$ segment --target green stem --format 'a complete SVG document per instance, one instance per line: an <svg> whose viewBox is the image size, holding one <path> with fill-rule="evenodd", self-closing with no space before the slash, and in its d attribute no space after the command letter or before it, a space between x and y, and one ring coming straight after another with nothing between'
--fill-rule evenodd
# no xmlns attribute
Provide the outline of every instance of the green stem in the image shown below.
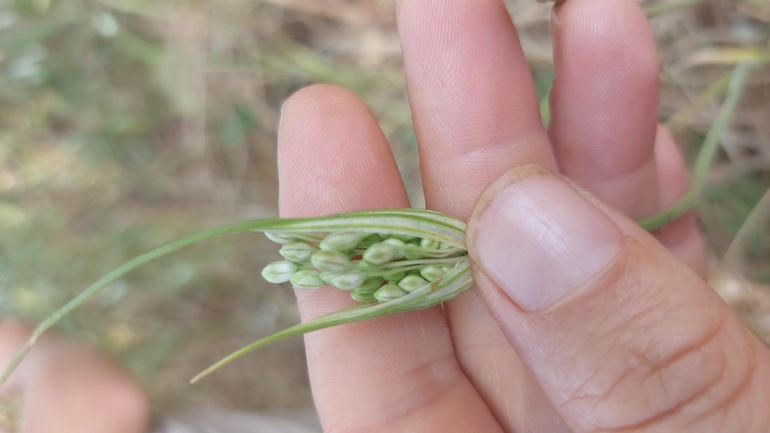
<svg viewBox="0 0 770 433"><path fill-rule="evenodd" d="M66 315L131 271L146 263L169 254L189 245L212 238L226 235L251 231L286 231L298 235L323 231L333 231L348 228L352 226L359 230L372 233L392 231L423 237L429 237L456 247L464 247L464 223L456 219L431 211L410 209L385 209L379 210L355 212L339 215L311 218L284 219L278 218L246 221L204 231L167 244L130 260L112 271L90 286L76 297L44 319L37 327L27 341L17 352L11 362L0 377L0 386L4 384L41 335L56 324ZM407 228L403 227L403 221L413 221L413 225ZM376 217L379 224L370 223L372 217Z"/></svg>
<svg viewBox="0 0 770 433"><path fill-rule="evenodd" d="M645 7L644 11L648 19L649 18L653 18L662 15L675 12L679 10L691 7L703 1L704 0L681 0L681 1L670 3L666 3Z"/></svg>
<svg viewBox="0 0 770 433"><path fill-rule="evenodd" d="M551 90L550 88L546 94L540 102L540 107L541 121L544 127L544 128L548 129L551 120L550 101L550 96Z"/></svg>
<svg viewBox="0 0 770 433"><path fill-rule="evenodd" d="M189 383L195 383L232 361L250 352L273 342L281 340L337 325L381 317L388 314L427 308L443 303L472 287L473 283L470 266L467 262L461 268L450 271L437 287L432 283L421 288L399 299L384 304L372 303L359 305L325 315L291 327L254 342L232 353L206 369L194 377Z"/></svg>
<svg viewBox="0 0 770 433"><path fill-rule="evenodd" d="M215 237L254 230L261 225L262 221L257 220L238 223L217 228L192 235L165 245L137 257L125 263L101 278L76 297L53 313L40 323L26 342L18 351L0 378L0 385L6 381L12 372L31 349L34 344L41 335L90 298L116 281L129 272L146 263L169 254L192 244Z"/></svg>
<svg viewBox="0 0 770 433"><path fill-rule="evenodd" d="M298 335L333 326L376 317L379 315L360 315L354 314L360 310L363 310L373 304L363 304L351 307L348 309L335 312L319 318L311 323L301 323L278 332L243 347L218 361L198 374L189 381L192 385L227 364L240 357L263 346ZM386 314L386 312L381 312L379 316ZM384 306L388 304L377 305Z"/></svg>
<svg viewBox="0 0 770 433"><path fill-rule="evenodd" d="M684 196L670 208L638 221L639 225L648 231L652 231L681 216L690 210L701 193L706 184L709 168L718 148L719 140L730 121L738 105L746 77L750 68L750 63L740 63L735 68L730 79L724 102L715 120L708 132L695 161L692 176L692 186Z"/></svg>

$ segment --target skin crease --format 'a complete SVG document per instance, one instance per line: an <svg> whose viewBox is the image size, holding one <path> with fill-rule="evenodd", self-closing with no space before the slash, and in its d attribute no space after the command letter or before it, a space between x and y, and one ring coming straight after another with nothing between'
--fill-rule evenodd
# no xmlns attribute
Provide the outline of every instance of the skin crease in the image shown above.
<svg viewBox="0 0 770 433"><path fill-rule="evenodd" d="M650 236L631 221L652 213L687 191L687 174L671 137L657 126L657 54L643 13L634 0L569 0L557 9L554 28L556 77L552 99L552 122L549 132L542 128L534 86L514 29L501 0L399 0L397 12L410 100L419 147L427 207L470 220L468 237L471 259L476 260L474 222L498 189L511 183L510 170L531 163L571 176L585 200L599 209L622 235L623 245L609 266L544 311L522 311L477 262L477 288L443 306L319 331L305 336L311 384L321 420L327 432L453 432L768 431L769 351L707 287L699 276L705 269L702 241L693 216L681 218ZM409 206L389 145L365 104L352 93L334 86L318 85L299 91L284 104L278 138L281 217L310 216L365 209ZM303 320L353 304L348 293L326 289L296 293Z"/></svg>

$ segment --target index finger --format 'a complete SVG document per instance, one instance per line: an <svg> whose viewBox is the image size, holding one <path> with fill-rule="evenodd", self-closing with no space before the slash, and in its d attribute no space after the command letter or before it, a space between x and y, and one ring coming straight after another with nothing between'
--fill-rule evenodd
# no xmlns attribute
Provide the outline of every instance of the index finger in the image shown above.
<svg viewBox="0 0 770 433"><path fill-rule="evenodd" d="M468 431L498 431L499 427L457 364L442 310L437 308L400 314L326 329L306 335L307 357L316 405L324 428L330 431L456 431L458 426L466 426ZM280 211L283 217L300 217L378 208L406 207L409 203L389 146L372 115L360 100L349 92L332 86L313 86L296 93L284 106L279 132ZM353 305L350 293L329 288L311 292L296 291L303 320Z"/></svg>

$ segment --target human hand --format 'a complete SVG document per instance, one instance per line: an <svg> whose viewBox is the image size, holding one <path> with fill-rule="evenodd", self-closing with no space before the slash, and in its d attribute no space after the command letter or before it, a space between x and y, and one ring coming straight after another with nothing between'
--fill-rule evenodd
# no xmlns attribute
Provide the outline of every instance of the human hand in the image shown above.
<svg viewBox="0 0 770 433"><path fill-rule="evenodd" d="M659 68L655 44L644 15L633 0L567 0L553 18L556 78L551 98L552 121L548 133L542 128L535 90L514 29L501 0L399 0L398 21L428 208L469 220L468 245L479 288L437 308L326 329L306 336L308 362L317 408L326 431L467 431L471 432L654 431L765 431L769 424L766 408L770 402L770 352L706 286L703 244L691 214L649 235L632 222L670 205L688 189L686 170L670 136L657 125ZM310 216L374 208L407 207L408 200L390 149L373 116L356 96L333 86L313 86L298 92L285 103L279 133L280 208L282 217ZM309 319L354 303L343 291L297 292L303 320ZM566 175L591 192L579 191L544 169ZM502 176L480 199L482 191Z"/></svg>
<svg viewBox="0 0 770 433"><path fill-rule="evenodd" d="M20 393L21 401L19 417L24 433L143 433L147 430L150 412L148 400L141 389L118 365L92 349L55 335L46 334L42 337L26 359L0 390L0 398ZM15 319L5 319L0 324L0 369L8 365L15 352L26 340L32 332L32 328ZM4 433L1 425L0 432Z"/></svg>

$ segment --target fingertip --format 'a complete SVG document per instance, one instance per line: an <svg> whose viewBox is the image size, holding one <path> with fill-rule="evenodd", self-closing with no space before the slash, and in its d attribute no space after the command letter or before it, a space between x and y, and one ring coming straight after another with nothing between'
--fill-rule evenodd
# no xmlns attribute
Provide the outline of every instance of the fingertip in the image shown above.
<svg viewBox="0 0 770 433"><path fill-rule="evenodd" d="M300 89L290 96L282 105L278 134L278 158L279 170L288 161L295 165L298 154L314 150L312 142L325 143L330 141L339 134L340 130L350 128L351 124L370 113L361 100L354 94L348 90L337 86L324 84L317 84ZM378 131L367 129L365 132L376 136ZM301 162L311 162L310 158L300 158ZM363 119L365 123L370 119Z"/></svg>
<svg viewBox="0 0 770 433"><path fill-rule="evenodd" d="M658 111L659 63L656 45L644 13L634 0L568 0L555 13L557 17L554 28L556 77L551 95L552 116L549 131L562 173L586 186L600 197L635 219L658 209L657 189L649 187L655 180L653 153Z"/></svg>
<svg viewBox="0 0 770 433"><path fill-rule="evenodd" d="M572 57L578 56L590 66L599 66L614 65L619 58L626 60L628 68L632 68L639 77L657 82L659 74L659 62L657 48L644 12L634 0L570 0L559 5L553 12L557 28L565 44L572 44L589 48L584 50L571 52Z"/></svg>
<svg viewBox="0 0 770 433"><path fill-rule="evenodd" d="M656 103L654 108L656 115L659 89L660 63L658 49L645 14L639 5L634 0L574 0L566 3L556 13L560 18L559 26L566 44L574 44L573 57L582 63L586 71L611 79L620 80L617 92L627 92L629 87L634 91L629 92L632 97L650 98Z"/></svg>
<svg viewBox="0 0 770 433"><path fill-rule="evenodd" d="M333 85L314 85L299 90L284 103L278 134L279 204L281 215L285 217L309 216L383 207L400 207L409 205L394 158L389 146L376 120L363 101L350 91Z"/></svg>
<svg viewBox="0 0 770 433"><path fill-rule="evenodd" d="M281 124L294 125L297 118L295 114L302 113L303 128L308 122L313 123L328 120L336 114L343 116L348 112L353 113L361 108L364 104L352 91L338 86L327 84L313 84L298 90L294 93L283 103L281 111Z"/></svg>
<svg viewBox="0 0 770 433"><path fill-rule="evenodd" d="M362 101L353 93L337 86L321 84L307 87L296 92L284 103L278 133L279 208L281 217L307 217L378 208L408 207L409 202L389 145L373 115ZM297 296L304 316L313 317L354 303L349 295L337 290L322 290L311 292L298 291Z"/></svg>

